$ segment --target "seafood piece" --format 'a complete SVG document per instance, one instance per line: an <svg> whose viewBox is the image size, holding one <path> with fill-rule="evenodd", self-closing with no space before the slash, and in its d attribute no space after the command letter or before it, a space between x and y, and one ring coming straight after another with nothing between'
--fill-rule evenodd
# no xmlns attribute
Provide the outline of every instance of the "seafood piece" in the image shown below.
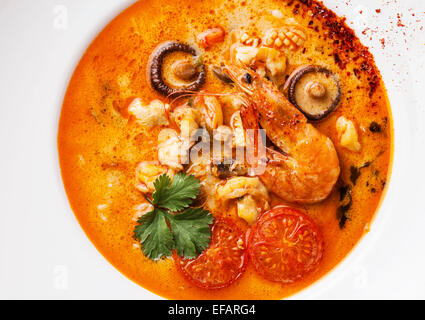
<svg viewBox="0 0 425 320"><path fill-rule="evenodd" d="M196 131L199 127L198 122L199 117L199 113L196 109L192 108L186 104L181 106L177 107L171 115L171 119L176 123L179 128L181 133L187 136L192 136Z"/></svg>
<svg viewBox="0 0 425 320"><path fill-rule="evenodd" d="M303 30L297 26L285 26L279 29L272 29L268 30L264 37L262 42L265 46L272 47L277 49L281 49L286 48L295 51L305 44L305 40L306 42L307 37Z"/></svg>
<svg viewBox="0 0 425 320"><path fill-rule="evenodd" d="M251 36L248 34L247 33L243 33L240 37L239 39L242 44L249 46L258 47L261 43L261 38Z"/></svg>
<svg viewBox="0 0 425 320"><path fill-rule="evenodd" d="M263 184L258 177L236 177L231 179L230 179L223 185L218 186L216 194L218 199L225 201L233 199L237 199L249 194L259 199L263 199L269 201L269 196L267 188Z"/></svg>
<svg viewBox="0 0 425 320"><path fill-rule="evenodd" d="M282 152L268 149L265 170L260 176L262 182L277 195L286 201L298 203L317 203L327 198L332 190L338 179L340 172L339 160L334 145L330 139L318 131L315 127L308 123L306 117L288 101L286 97L270 82L263 78L253 71L241 65L230 65L226 67L226 71L240 89L246 94L247 104L242 107L241 114L245 129L259 129L259 122L266 133L268 137ZM265 143L258 139L250 143L256 143L258 148ZM252 157L249 152L247 157Z"/></svg>
<svg viewBox="0 0 425 320"><path fill-rule="evenodd" d="M236 111L232 116L230 120L230 125L233 130L233 146L242 148L246 147L246 142L245 131L243 125L241 116L240 111Z"/></svg>
<svg viewBox="0 0 425 320"><path fill-rule="evenodd" d="M215 27L217 28L212 28L205 31L198 35L198 42L200 46L206 49L207 49L214 45L215 44L223 42L226 34L225 30L221 27Z"/></svg>
<svg viewBox="0 0 425 320"><path fill-rule="evenodd" d="M240 111L241 108L244 103L243 99L241 98L239 94L235 95L230 95L222 97L221 100L225 105L226 112L233 115L235 112Z"/></svg>
<svg viewBox="0 0 425 320"><path fill-rule="evenodd" d="M191 142L187 139L183 139L179 136L175 130L171 129L165 129L160 132L158 139L158 159L161 164L166 166L176 171L180 171L183 170L183 164L188 164L188 152L191 146Z"/></svg>
<svg viewBox="0 0 425 320"><path fill-rule="evenodd" d="M157 178L163 174L167 173L171 179L174 175L174 172L156 161L152 162L153 161L142 162L137 166L136 171L136 188L141 192L145 194L154 192L155 188L154 186L154 182Z"/></svg>
<svg viewBox="0 0 425 320"><path fill-rule="evenodd" d="M217 165L218 164L226 163L227 164L231 163L232 158L233 154L232 143L233 133L231 128L223 125L214 130L213 135L212 156L213 163Z"/></svg>
<svg viewBox="0 0 425 320"><path fill-rule="evenodd" d="M255 69L258 74L264 77L268 77L273 83L279 87L280 85L284 84L285 80L284 75L287 68L287 58L282 52L270 47L262 47L258 48L252 47L245 47L243 46L234 48L233 52L234 56L233 60Z"/></svg>
<svg viewBox="0 0 425 320"><path fill-rule="evenodd" d="M202 178L208 175L211 171L211 159L207 156L202 154L201 156L196 157L193 159L191 159L191 163L186 171L186 173L194 176L197 178Z"/></svg>
<svg viewBox="0 0 425 320"><path fill-rule="evenodd" d="M336 127L341 145L351 151L356 152L360 151L361 147L359 142L358 135L356 128L353 121L346 119L343 115L337 119Z"/></svg>
<svg viewBox="0 0 425 320"><path fill-rule="evenodd" d="M281 75L286 71L287 65L287 61L286 56L279 51L272 48L265 47L261 47L258 51L257 57L257 61L265 63L266 68L269 72L271 77L275 77Z"/></svg>
<svg viewBox="0 0 425 320"><path fill-rule="evenodd" d="M264 64L271 77L274 77L283 74L286 70L287 64L287 60L285 56L279 51L275 49L266 47L260 47L260 48L241 46L243 47L238 47L234 50L235 56L235 61L239 61L248 66L258 67L258 65Z"/></svg>
<svg viewBox="0 0 425 320"><path fill-rule="evenodd" d="M167 126L169 123L166 115L166 111L170 105L164 103L159 100L154 100L148 106L142 105L141 99L137 98L131 102L128 108L129 114L135 117L137 123L149 129L156 126Z"/></svg>
<svg viewBox="0 0 425 320"><path fill-rule="evenodd" d="M238 216L249 224L254 223L262 212L269 209L269 203L270 199L268 191L258 177L237 177L229 179L224 185L221 185L217 188L216 195L218 201L228 201L234 199L238 199L237 206L238 212Z"/></svg>
<svg viewBox="0 0 425 320"><path fill-rule="evenodd" d="M230 127L223 125L221 125L215 130L213 136L214 140L216 140L222 142L226 142L231 139L232 139L233 135L232 129Z"/></svg>
<svg viewBox="0 0 425 320"><path fill-rule="evenodd" d="M257 205L257 203L254 198L250 195L247 195L237 201L237 209L239 218L243 219L244 220L250 225L251 225L256 222L258 218L262 211L266 210L268 210Z"/></svg>
<svg viewBox="0 0 425 320"><path fill-rule="evenodd" d="M216 129L223 124L223 113L221 105L217 98L214 96L203 95L201 94L195 98L194 105L195 109L197 109L201 115L200 125L207 128L211 132Z"/></svg>
<svg viewBox="0 0 425 320"><path fill-rule="evenodd" d="M235 61L238 61L248 66L254 64L255 61L259 51L259 49L254 47L248 46L241 46L234 49L234 55Z"/></svg>

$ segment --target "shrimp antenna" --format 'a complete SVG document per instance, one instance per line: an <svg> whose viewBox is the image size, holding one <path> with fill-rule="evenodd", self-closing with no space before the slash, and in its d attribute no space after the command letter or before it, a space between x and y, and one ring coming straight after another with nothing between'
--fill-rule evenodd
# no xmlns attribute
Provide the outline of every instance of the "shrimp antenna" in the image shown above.
<svg viewBox="0 0 425 320"><path fill-rule="evenodd" d="M206 92L188 91L182 91L178 93L180 94L176 97L170 102L170 106L169 110L173 110L174 108L173 107L175 103L181 99L193 97L194 95L207 96L215 96L219 97L226 96L240 96L244 104L247 101L243 101L243 93L240 92L224 93L223 94ZM176 94L172 94L166 98L171 98L171 97Z"/></svg>

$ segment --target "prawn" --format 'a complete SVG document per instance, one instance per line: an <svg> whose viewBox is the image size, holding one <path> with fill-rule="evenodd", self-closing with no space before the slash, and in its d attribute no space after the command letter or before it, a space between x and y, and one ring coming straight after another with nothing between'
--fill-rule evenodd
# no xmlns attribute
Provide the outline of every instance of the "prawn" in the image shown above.
<svg viewBox="0 0 425 320"><path fill-rule="evenodd" d="M266 187L282 199L292 203L310 204L322 201L330 195L340 175L340 166L337 153L332 141L309 123L304 115L290 103L284 95L270 82L255 72L241 65L234 64L226 66L224 70L233 81L238 89L245 93L246 102L241 111L241 115L245 129L259 129L261 125L270 141L281 150L279 151L266 148L266 167L259 177ZM262 143L259 138L255 143Z"/></svg>

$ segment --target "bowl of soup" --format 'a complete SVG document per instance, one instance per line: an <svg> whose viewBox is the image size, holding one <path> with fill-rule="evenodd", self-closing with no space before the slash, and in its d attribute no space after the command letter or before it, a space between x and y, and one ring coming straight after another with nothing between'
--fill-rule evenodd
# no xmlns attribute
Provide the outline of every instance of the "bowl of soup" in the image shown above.
<svg viewBox="0 0 425 320"><path fill-rule="evenodd" d="M80 225L101 254L124 275L144 288L162 297L173 299L284 299L311 286L341 263L370 229L389 184L393 150L393 126L391 109L383 80L372 55L340 17L316 1L261 0L243 1L147 1L136 3L117 16L98 36L83 55L70 81L63 103L59 125L58 146L62 177L70 204Z"/></svg>

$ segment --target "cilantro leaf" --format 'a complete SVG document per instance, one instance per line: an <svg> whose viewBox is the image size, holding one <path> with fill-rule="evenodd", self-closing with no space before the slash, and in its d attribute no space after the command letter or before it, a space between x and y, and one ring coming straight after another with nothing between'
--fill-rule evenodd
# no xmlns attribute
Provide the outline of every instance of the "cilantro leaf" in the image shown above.
<svg viewBox="0 0 425 320"><path fill-rule="evenodd" d="M174 212L177 212L187 208L198 195L200 187L200 181L191 175L187 175L182 173L179 173L174 176L173 181L165 174L161 176L154 182L155 190L153 194L153 204L158 207L167 209Z"/></svg>
<svg viewBox="0 0 425 320"><path fill-rule="evenodd" d="M155 208L151 211L144 215L138 220L138 224L135 228L134 233L135 238L140 241L142 250L145 255L152 260L157 260L163 257L170 257L174 249L179 255L188 259L194 258L208 248L212 237L210 226L214 220L213 216L208 211L201 208L188 208L189 206L199 193L200 189L200 182L195 177L181 173L174 176L173 181L166 175L162 175L154 182L155 190L151 201L148 197L147 199ZM178 214L174 213L186 209Z"/></svg>
<svg viewBox="0 0 425 320"><path fill-rule="evenodd" d="M209 226L214 220L213 216L208 211L201 208L189 208L182 213L175 215L168 214L167 217L172 228L177 254L188 259L194 258L208 248L211 238L211 230Z"/></svg>
<svg viewBox="0 0 425 320"><path fill-rule="evenodd" d="M140 240L143 252L146 256L152 260L157 260L164 256L170 257L175 245L171 231L167 225L165 217L166 213L157 209L154 210L142 216L138 221L139 225L135 229L135 237Z"/></svg>

